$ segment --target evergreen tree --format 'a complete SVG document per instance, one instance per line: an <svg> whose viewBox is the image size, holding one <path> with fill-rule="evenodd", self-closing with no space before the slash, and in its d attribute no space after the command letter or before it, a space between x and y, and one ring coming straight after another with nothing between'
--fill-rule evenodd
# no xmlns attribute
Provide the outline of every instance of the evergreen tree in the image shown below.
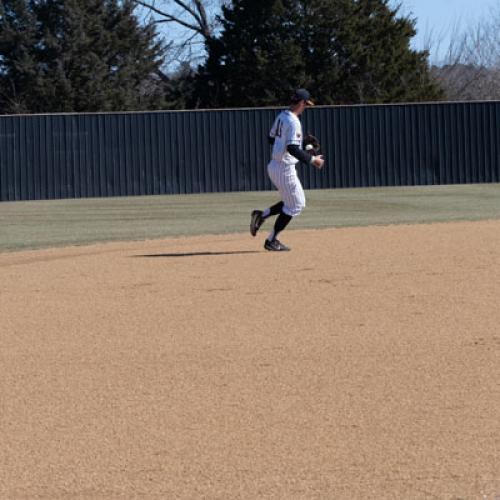
<svg viewBox="0 0 500 500"><path fill-rule="evenodd" d="M57 0L31 1L9 0L2 3L16 5L13 15L0 21L0 40L6 40L0 46L2 89L4 112L18 112L9 103L12 99L10 88L21 88L23 92L15 94L26 112L98 111L133 110L157 108L163 106L163 91L161 85L151 77L161 67L164 48L156 38L156 34L152 25L141 26L134 14L134 2L127 0ZM14 43L14 34L19 18L31 20L30 37L17 53L8 50L8 45ZM18 65L21 60L29 61L24 69ZM23 82L22 88L18 82Z"/></svg>
<svg viewBox="0 0 500 500"><path fill-rule="evenodd" d="M37 76L37 65L32 48L36 46L36 26L34 14L25 0L2 0L0 4L0 112L24 113L28 111L26 103L26 95Z"/></svg>
<svg viewBox="0 0 500 500"><path fill-rule="evenodd" d="M199 70L198 94L205 106L238 107L260 105L271 105L288 96L294 88L306 80L305 63L297 37L291 21L291 10L295 8L296 0L236 0L229 6L223 7L222 34L219 38L209 42L207 63Z"/></svg>
<svg viewBox="0 0 500 500"><path fill-rule="evenodd" d="M413 20L398 15L398 9L389 7L389 0L317 0L307 3L309 7L304 9L303 21L305 29L301 31L303 52L308 70L312 73L317 70L311 90L325 103L378 103L431 100L441 99L443 94L431 77L427 52L411 50L411 39L416 33Z"/></svg>
<svg viewBox="0 0 500 500"><path fill-rule="evenodd" d="M270 105L283 104L294 87L305 86L324 104L339 103L372 103L432 100L441 99L441 92L430 76L427 53L411 50L410 42L415 33L413 20L400 16L397 8L391 8L386 0L236 0L223 9L222 30L220 37L208 46L209 57L199 73L198 92L204 105L212 107Z"/></svg>
<svg viewBox="0 0 500 500"><path fill-rule="evenodd" d="M179 110L180 109L197 108L200 103L196 94L196 84L197 74L193 68L188 63L184 62L180 66L173 74L163 76L163 82L166 102L165 109Z"/></svg>

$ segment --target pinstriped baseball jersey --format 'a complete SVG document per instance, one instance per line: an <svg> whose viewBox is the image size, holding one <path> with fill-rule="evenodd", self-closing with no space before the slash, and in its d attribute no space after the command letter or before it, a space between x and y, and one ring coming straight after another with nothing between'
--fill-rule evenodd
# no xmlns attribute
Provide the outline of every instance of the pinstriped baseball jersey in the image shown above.
<svg viewBox="0 0 500 500"><path fill-rule="evenodd" d="M292 156L287 150L287 146L294 144L300 147L302 144L302 128L301 123L297 116L289 110L285 110L280 113L275 120L269 135L275 139L272 151L272 159L278 161L282 161L288 164L295 165L298 161L298 159Z"/></svg>
<svg viewBox="0 0 500 500"><path fill-rule="evenodd" d="M283 210L287 215L294 217L300 214L305 206L305 195L299 178L298 178L295 166L299 160L293 156L288 152L287 147L292 144L302 147L302 127L299 118L291 110L285 110L278 115L271 129L269 135L275 139L272 151L272 159L268 166L268 173L271 180L278 190L284 203Z"/></svg>

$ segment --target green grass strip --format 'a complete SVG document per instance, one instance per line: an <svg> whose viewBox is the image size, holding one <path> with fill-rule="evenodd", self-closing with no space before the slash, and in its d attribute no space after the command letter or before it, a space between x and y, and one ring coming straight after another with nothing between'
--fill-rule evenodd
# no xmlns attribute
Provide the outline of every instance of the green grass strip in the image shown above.
<svg viewBox="0 0 500 500"><path fill-rule="evenodd" d="M277 193L271 191L236 193L62 200L52 201L8 202L0 203L0 251L89 244L95 242L141 240L192 235L248 232L250 210L257 208L264 208L278 201ZM291 224L290 229L341 227L375 225L428 223L446 221L500 219L500 184L495 184L468 185L322 190L306 191L307 209Z"/></svg>

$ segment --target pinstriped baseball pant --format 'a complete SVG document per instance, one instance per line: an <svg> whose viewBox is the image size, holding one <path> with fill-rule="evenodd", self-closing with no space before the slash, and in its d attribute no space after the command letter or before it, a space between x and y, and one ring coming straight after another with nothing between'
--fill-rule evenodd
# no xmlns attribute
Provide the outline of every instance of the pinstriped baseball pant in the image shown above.
<svg viewBox="0 0 500 500"><path fill-rule="evenodd" d="M305 196L304 191L296 171L295 165L276 160L272 160L268 165L268 174L271 180L280 193L282 201L284 202L283 212L292 217L298 216L305 207Z"/></svg>

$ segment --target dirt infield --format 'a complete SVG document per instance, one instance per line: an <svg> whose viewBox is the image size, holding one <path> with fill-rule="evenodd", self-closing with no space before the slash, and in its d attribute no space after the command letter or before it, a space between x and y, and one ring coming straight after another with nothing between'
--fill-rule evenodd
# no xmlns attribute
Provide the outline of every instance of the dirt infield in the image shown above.
<svg viewBox="0 0 500 500"><path fill-rule="evenodd" d="M283 240L294 248L291 253L269 254L261 249L262 239L240 234L0 254L0 394L0 498L145 498L276 499L395 498L500 498L500 221L485 222L376 227L313 231L288 231Z"/></svg>

